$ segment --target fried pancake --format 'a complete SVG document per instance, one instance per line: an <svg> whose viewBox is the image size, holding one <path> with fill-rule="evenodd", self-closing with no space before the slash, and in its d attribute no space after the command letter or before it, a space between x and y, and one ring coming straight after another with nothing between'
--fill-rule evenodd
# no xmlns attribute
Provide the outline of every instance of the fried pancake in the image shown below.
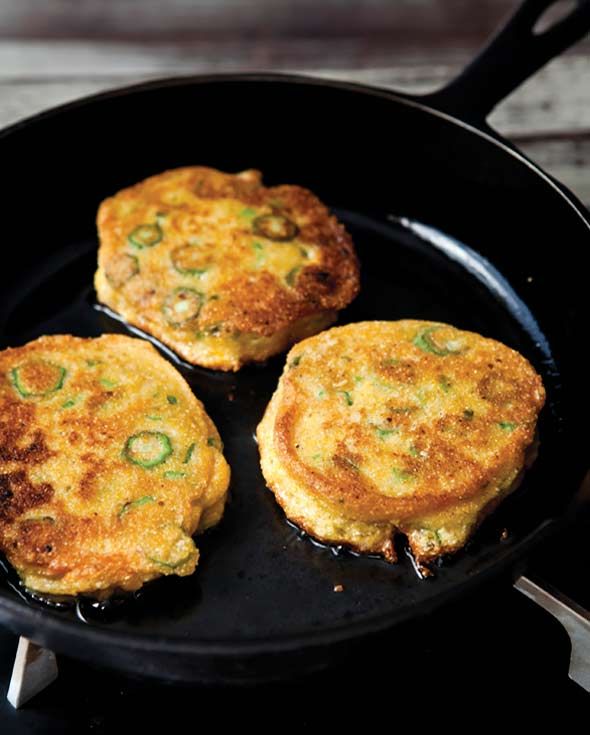
<svg viewBox="0 0 590 735"><path fill-rule="evenodd" d="M415 559L422 565L462 547L482 519L515 487L534 446L536 420L546 395L540 378L525 358L499 342L440 323L406 320L395 322L364 322L331 329L294 345L287 358L286 367L257 432L263 475L289 519L321 541L346 545L360 552L379 554L395 562L394 537L398 532L406 536Z"/></svg>
<svg viewBox="0 0 590 735"><path fill-rule="evenodd" d="M191 536L216 524L222 516L230 474L216 428L180 374L147 342L113 334L90 340L63 335L40 338L24 346L0 351L0 547L27 587L43 593L74 595L80 593L106 598L116 590L135 590L147 581L165 574L188 575L194 571L199 554Z"/></svg>
<svg viewBox="0 0 590 735"><path fill-rule="evenodd" d="M189 167L168 171L123 190L100 204L97 221L100 244L95 285L99 300L120 314L127 321L159 339L190 363L221 370L237 370L246 362L263 360L303 338L319 331L334 322L338 310L349 304L360 288L358 263L349 234L310 191L297 186L263 187L259 171L249 170L233 175L202 167Z"/></svg>

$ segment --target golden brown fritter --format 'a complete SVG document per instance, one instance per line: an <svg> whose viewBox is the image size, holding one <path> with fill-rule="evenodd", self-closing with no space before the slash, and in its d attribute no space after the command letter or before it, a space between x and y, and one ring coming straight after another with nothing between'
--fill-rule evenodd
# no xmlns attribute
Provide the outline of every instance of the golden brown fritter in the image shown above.
<svg viewBox="0 0 590 735"><path fill-rule="evenodd" d="M0 547L27 587L40 592L59 594L93 594L103 599L117 589L133 591L149 580L162 575L193 573L199 555L191 536L217 523L222 516L230 474L215 426L180 374L147 342L113 334L90 340L63 335L40 338L24 346L0 351Z"/></svg>
<svg viewBox="0 0 590 735"><path fill-rule="evenodd" d="M95 285L99 300L123 316L126 321L157 337L190 363L223 370L238 370L245 362L260 361L287 348L296 341L317 332L335 321L337 311L352 301L359 289L359 270L350 235L311 192L298 186L263 187L260 172L250 170L233 175L202 167L186 167L159 174L121 191L101 204L97 218L100 246Z"/></svg>
<svg viewBox="0 0 590 735"><path fill-rule="evenodd" d="M533 447L536 423L545 395L541 379L523 356L496 341L440 323L408 320L393 322L366 322L333 328L293 346L288 356L286 367L257 432L263 475L289 518L319 540L346 545L364 553L376 553L395 561L393 538L398 531L406 535L415 559L422 564L462 547L478 524L516 485Z"/></svg>

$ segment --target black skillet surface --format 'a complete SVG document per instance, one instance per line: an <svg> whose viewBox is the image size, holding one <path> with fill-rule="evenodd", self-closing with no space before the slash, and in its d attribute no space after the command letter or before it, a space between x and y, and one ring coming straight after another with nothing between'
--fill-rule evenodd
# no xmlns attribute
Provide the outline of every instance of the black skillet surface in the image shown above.
<svg viewBox="0 0 590 735"><path fill-rule="evenodd" d="M340 317L340 323L369 319L423 318L446 321L500 340L524 353L543 375L549 399L540 424L541 454L522 487L480 530L466 551L441 566L432 580L420 580L407 557L397 566L316 546L287 524L262 480L253 434L282 370L283 356L230 375L177 364L219 428L233 472L231 501L221 525L201 540L202 562L194 577L155 581L136 599L103 614L88 605L57 611L24 600L8 582L0 583L0 620L11 629L59 651L126 670L174 680L236 680L278 676L327 664L353 640L422 615L499 573L515 574L519 560L555 527L575 493L584 470L582 394L585 390L577 345L584 334L584 273L576 264L590 241L590 223L574 198L500 140L407 98L359 86L276 75L241 75L169 80L98 96L51 111L9 128L0 137L4 179L9 185L2 200L4 248L13 258L0 295L2 346L21 344L42 334L65 333L88 336L128 329L96 306L92 285L97 243L94 226L95 211L102 198L146 176L176 166L197 163L231 171L254 167L263 170L267 184L295 182L310 188L334 208L353 235L362 264L362 293ZM562 28L558 46L536 50L535 69L590 27L590 6L586 1ZM458 86L484 82L491 70L481 59L449 90L427 101L450 110L456 103ZM530 26L548 1L527 0L525 18ZM505 63L506 39L523 20L523 10L494 48ZM492 85L494 95L479 91L490 109L501 91ZM476 118L482 110L463 106L462 115Z"/></svg>

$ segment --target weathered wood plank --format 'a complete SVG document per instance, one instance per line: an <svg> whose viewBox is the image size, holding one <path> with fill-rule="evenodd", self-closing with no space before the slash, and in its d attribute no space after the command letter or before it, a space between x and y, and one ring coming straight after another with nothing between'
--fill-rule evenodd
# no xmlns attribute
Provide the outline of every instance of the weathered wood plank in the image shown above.
<svg viewBox="0 0 590 735"><path fill-rule="evenodd" d="M459 67L473 55L469 50L455 45L439 50L417 45L403 51L391 45L367 44L365 40L354 37L330 39L299 38L240 40L207 40L191 43L135 43L107 41L84 41L77 39L54 41L27 39L14 41L0 38L0 79L11 79L104 76L136 75L156 73L166 70L177 73L201 70L259 68L273 69L290 67L358 70L368 69L427 68L439 65Z"/></svg>
<svg viewBox="0 0 590 735"><path fill-rule="evenodd" d="M538 139L533 141L515 139L516 143L523 152L545 170L570 189L590 209L590 134L578 138L557 140Z"/></svg>
<svg viewBox="0 0 590 735"><path fill-rule="evenodd" d="M74 42L0 42L0 124L4 125L18 118L62 101L103 89L159 76L208 72L262 69L303 71L324 76L358 81L418 93L435 89L456 74L469 58L464 50L418 56L414 53L398 54L387 62L372 57L369 66L364 59L355 60L354 49L342 40L318 47L317 43L273 43L266 47L255 44L229 44L224 51L213 44L186 46ZM517 136L523 133L536 133L590 130L590 54L570 53L553 61L506 100L491 117L491 123L506 135Z"/></svg>
<svg viewBox="0 0 590 735"><path fill-rule="evenodd" d="M518 5L519 0L477 0L477 13L472 0L351 0L177 0L100 0L78 0L74 3L69 0L0 0L0 21L4 37L63 37L148 39L155 38L189 39L227 35L247 37L323 36L362 35L368 40L386 36L396 45L406 45L412 39L425 43L446 45L449 38L461 38L477 45L506 16Z"/></svg>

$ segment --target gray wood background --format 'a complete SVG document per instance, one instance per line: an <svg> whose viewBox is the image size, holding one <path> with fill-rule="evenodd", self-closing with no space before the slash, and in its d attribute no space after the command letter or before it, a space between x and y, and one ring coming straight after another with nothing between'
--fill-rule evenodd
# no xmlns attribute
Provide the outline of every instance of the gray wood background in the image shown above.
<svg viewBox="0 0 590 735"><path fill-rule="evenodd" d="M93 92L162 76L224 70L287 70L360 81L415 92L430 91L452 77L515 6L518 0L0 0L0 127L39 110ZM528 155L569 186L590 206L590 40L586 40L553 62L514 93L491 115L491 124L518 144Z"/></svg>

